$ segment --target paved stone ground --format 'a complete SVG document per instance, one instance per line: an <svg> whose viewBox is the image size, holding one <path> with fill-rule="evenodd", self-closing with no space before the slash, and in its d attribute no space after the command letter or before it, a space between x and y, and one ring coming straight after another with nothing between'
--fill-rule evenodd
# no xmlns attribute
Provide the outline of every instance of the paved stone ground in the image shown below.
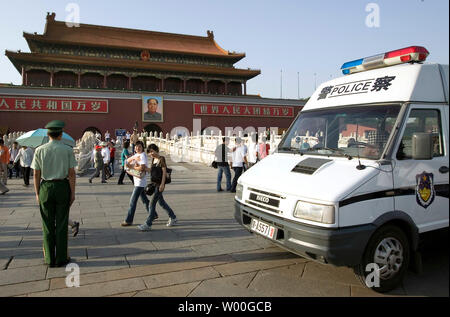
<svg viewBox="0 0 450 317"><path fill-rule="evenodd" d="M160 218L155 222L151 232L139 232L136 227L121 228L119 223L125 219L132 187L129 180L125 179L127 185L117 186L117 174L106 184L100 184L99 177L90 185L86 176L77 179L77 197L70 214L71 218L81 221L81 229L77 238L69 237L69 250L71 258L80 266L80 288L67 288L64 281L68 273L64 268L49 268L43 263L40 213L34 198L32 186L25 188L20 180L12 180L7 183L11 191L6 196L0 196L0 296L160 296L193 297L202 296L237 297L362 296L382 296L361 286L349 268L339 268L318 264L284 251L262 238L250 234L236 223L233 217L233 194L215 192L215 170L198 164L170 163L173 168L173 183L166 186L165 199L178 215L179 225L170 228L166 227L167 216L163 210L157 208ZM446 245L424 255L424 273L419 275L409 272L402 286L385 296L448 296L449 288L448 238ZM147 215L139 201L134 224L142 224Z"/></svg>

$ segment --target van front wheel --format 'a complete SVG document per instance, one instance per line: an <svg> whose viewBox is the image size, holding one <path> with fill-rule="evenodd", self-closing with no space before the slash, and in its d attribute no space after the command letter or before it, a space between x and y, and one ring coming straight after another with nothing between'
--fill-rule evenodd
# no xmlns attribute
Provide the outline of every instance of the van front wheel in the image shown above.
<svg viewBox="0 0 450 317"><path fill-rule="evenodd" d="M410 255L410 248L408 239L403 231L398 227L391 225L387 225L377 230L370 240L363 256L362 263L355 267L355 271L361 282L367 287L381 293L389 291L397 287L402 281L407 271Z"/></svg>

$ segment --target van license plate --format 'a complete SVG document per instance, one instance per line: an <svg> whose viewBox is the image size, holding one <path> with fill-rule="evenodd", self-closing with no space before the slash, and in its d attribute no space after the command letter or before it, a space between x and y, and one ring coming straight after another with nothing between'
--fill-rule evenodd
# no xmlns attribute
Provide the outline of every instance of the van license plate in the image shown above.
<svg viewBox="0 0 450 317"><path fill-rule="evenodd" d="M274 235L276 230L275 227L269 225L265 223L255 219L252 219L251 224L251 230L260 234L271 239L274 239Z"/></svg>

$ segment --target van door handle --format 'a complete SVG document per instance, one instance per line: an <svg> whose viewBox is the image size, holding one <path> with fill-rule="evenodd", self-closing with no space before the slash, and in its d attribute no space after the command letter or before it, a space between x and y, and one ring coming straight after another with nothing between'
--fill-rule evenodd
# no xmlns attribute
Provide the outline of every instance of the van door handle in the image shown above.
<svg viewBox="0 0 450 317"><path fill-rule="evenodd" d="M447 166L443 166L439 168L439 172L443 174L447 173L449 172L449 168Z"/></svg>

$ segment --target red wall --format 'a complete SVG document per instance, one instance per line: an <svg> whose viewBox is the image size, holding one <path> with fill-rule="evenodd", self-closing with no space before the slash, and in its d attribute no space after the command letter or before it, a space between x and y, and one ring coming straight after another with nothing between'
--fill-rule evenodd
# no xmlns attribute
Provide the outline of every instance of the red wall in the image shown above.
<svg viewBox="0 0 450 317"><path fill-rule="evenodd" d="M113 134L115 129L121 128L130 130L131 132L137 120L139 131L150 123L146 122L142 122L142 111L141 100L123 99L108 99L109 105L109 113L105 114L56 113L12 112L8 112L0 111L0 126L7 126L10 132L19 131L28 131L44 127L49 121L56 120L63 120L66 124L65 132L77 139L81 138L84 131L89 127L95 127L103 133L107 130ZM222 129L223 134L225 131L225 127L241 127L244 129L250 126L254 127L256 130L260 127L278 127L281 129L287 129L290 125L294 118L262 118L240 117L202 116L193 116L193 102L164 100L164 123L155 123L162 128L164 134L170 133L172 128L179 126L184 127L192 131L193 127L193 118L198 118L202 120L201 129L212 126ZM301 107L294 107L295 116L300 111Z"/></svg>

